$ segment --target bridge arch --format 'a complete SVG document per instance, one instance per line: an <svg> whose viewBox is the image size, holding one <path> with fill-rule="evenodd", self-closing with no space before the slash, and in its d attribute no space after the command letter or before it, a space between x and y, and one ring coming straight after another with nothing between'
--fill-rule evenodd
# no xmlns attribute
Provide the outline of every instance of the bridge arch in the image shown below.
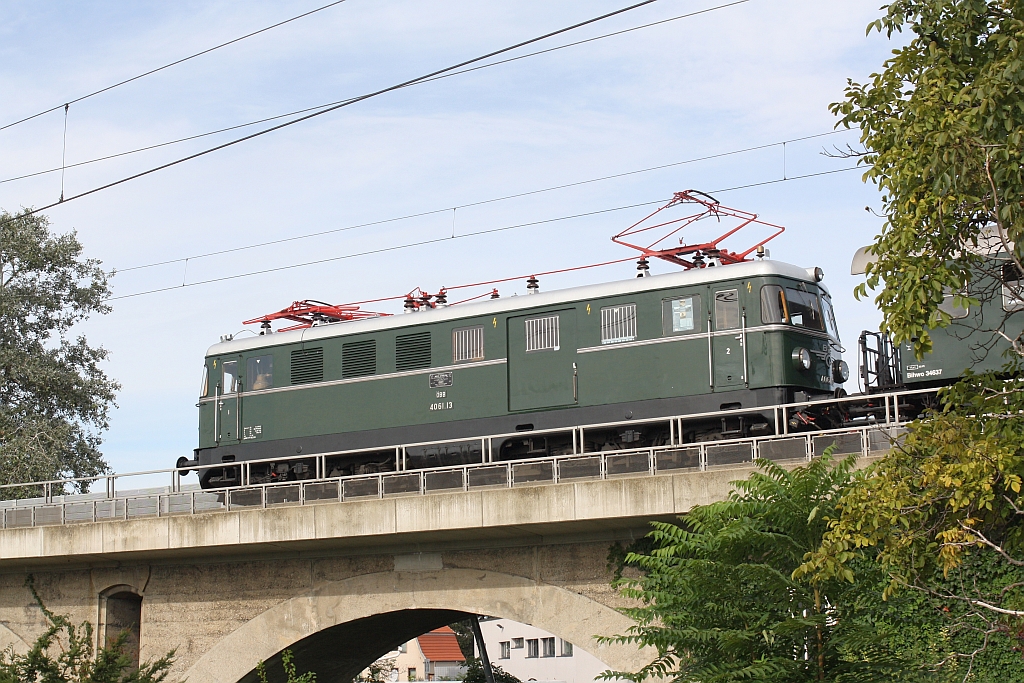
<svg viewBox="0 0 1024 683"><path fill-rule="evenodd" d="M651 659L654 653L636 650L635 646L597 644L592 636L622 634L632 623L628 617L595 599L558 586L499 572L465 569L443 569L432 571L371 573L325 584L308 594L293 597L263 612L214 645L184 674L187 680L214 683L237 683L255 680L253 670L260 659L272 664L284 649L293 649L300 670L317 670L323 680L345 680L397 645L425 631L475 613L499 617L537 626L569 641L618 670L635 670Z"/></svg>

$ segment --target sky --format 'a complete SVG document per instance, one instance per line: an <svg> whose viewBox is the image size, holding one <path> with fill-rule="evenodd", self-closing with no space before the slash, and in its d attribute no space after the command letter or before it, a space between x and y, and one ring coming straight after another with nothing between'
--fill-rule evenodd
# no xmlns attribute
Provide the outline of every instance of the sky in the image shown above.
<svg viewBox="0 0 1024 683"><path fill-rule="evenodd" d="M881 228L879 191L834 150L857 145L856 130L775 145L833 131L837 121L827 107L842 98L848 78L864 82L898 45L864 28L879 14L878 0L750 0L700 14L392 92L47 210L54 232L76 231L87 256L114 270L112 313L92 318L75 330L111 352L103 369L122 385L102 451L117 472L166 468L197 446L199 390L204 352L224 334L240 332L243 321L306 299L345 303L630 257L609 239L680 190L696 189L787 230L769 245L772 258L805 267L820 266L834 298L848 363L856 367L856 339L861 329L876 329L880 317L870 301L854 301L850 260ZM267 123L19 180L13 177L107 156L368 93L626 6L624 0L490 2L483 0L349 0L337 5L72 105L0 132L0 207L8 211L51 204L92 189L261 129ZM133 2L9 0L0 5L0 126L326 4L327 0ZM516 56L723 5L728 0L662 0L506 55ZM543 290L634 277L635 263L542 277ZM671 164L665 168L543 192L539 190ZM498 286L503 296L525 292L524 280ZM329 233L246 250L239 247L325 232ZM399 313L401 302L385 302L373 309ZM655 275L675 267L655 262ZM522 193L513 199L466 206Z"/></svg>

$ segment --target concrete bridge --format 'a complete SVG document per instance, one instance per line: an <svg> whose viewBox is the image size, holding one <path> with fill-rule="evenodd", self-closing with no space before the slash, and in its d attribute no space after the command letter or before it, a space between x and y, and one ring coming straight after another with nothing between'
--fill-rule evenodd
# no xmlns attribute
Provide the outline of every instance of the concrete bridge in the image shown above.
<svg viewBox="0 0 1024 683"><path fill-rule="evenodd" d="M632 622L617 610L626 603L610 586L609 550L614 543L626 544L648 533L650 520L672 519L696 506L725 498L733 480L746 478L751 470L749 454L744 463L686 470L645 470L614 478L605 466L599 479L553 481L543 484L376 497L266 505L255 509L240 507L196 514L169 514L146 517L71 523L65 510L58 523L0 529L0 646L24 650L46 625L24 582L31 572L40 595L50 610L98 625L97 640L118 633L124 625L140 623L138 647L142 661L176 650L173 678L198 683L254 682L256 664L263 659L273 666L285 648L294 651L299 669L318 672L320 682L348 681L379 656L419 634L472 613L500 617L538 626L591 653L616 670L636 670L654 655L632 647L598 644L593 636L624 633ZM853 439L850 451L873 457L877 450L867 431ZM804 447L790 439L797 448L792 464L806 461ZM814 453L814 440L806 438L806 455Z"/></svg>

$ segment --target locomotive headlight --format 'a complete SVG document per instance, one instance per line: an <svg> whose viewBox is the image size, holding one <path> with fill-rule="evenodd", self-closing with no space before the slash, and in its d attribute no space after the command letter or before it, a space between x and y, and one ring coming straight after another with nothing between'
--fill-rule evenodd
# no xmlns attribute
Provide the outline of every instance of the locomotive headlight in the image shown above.
<svg viewBox="0 0 1024 683"><path fill-rule="evenodd" d="M838 359L833 362L832 372L834 383L841 384L848 380L850 375L848 364L844 361Z"/></svg>
<svg viewBox="0 0 1024 683"><path fill-rule="evenodd" d="M792 358L794 365L798 370L805 371L810 369L812 364L812 360L810 352L806 348L800 347L795 347L792 353Z"/></svg>

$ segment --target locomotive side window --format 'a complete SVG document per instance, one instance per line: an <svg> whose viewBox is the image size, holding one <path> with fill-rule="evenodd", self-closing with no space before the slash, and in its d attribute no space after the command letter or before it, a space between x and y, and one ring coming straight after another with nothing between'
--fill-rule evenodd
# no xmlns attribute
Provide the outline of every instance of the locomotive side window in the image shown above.
<svg viewBox="0 0 1024 683"><path fill-rule="evenodd" d="M784 291L782 287L777 285L766 285L761 288L761 318L763 324L784 323L788 322L788 312L787 303Z"/></svg>
<svg viewBox="0 0 1024 683"><path fill-rule="evenodd" d="M467 328L455 329L452 334L453 354L453 363L478 361L485 360L483 326L476 326Z"/></svg>
<svg viewBox="0 0 1024 683"><path fill-rule="evenodd" d="M204 365L202 377L200 397L206 397L208 394L208 387L209 371L208 367Z"/></svg>
<svg viewBox="0 0 1024 683"><path fill-rule="evenodd" d="M526 352L549 350L559 351L559 315L529 319L525 321Z"/></svg>
<svg viewBox="0 0 1024 683"><path fill-rule="evenodd" d="M700 327L698 320L700 313L700 295L692 295L685 297L663 301L663 329L665 335L682 334L699 331Z"/></svg>
<svg viewBox="0 0 1024 683"><path fill-rule="evenodd" d="M601 308L601 344L607 344L631 341L636 338L636 304L628 304L616 306Z"/></svg>
<svg viewBox="0 0 1024 683"><path fill-rule="evenodd" d="M740 327L740 307L738 297L738 290L732 289L715 292L715 320L716 330L734 329Z"/></svg>
<svg viewBox="0 0 1024 683"><path fill-rule="evenodd" d="M791 288L787 288L786 295L790 316L790 322L795 325L821 330L825 329L819 302L817 295L809 292Z"/></svg>
<svg viewBox="0 0 1024 683"><path fill-rule="evenodd" d="M238 366L237 361L227 361L222 364L223 376L222 393L236 393L239 389Z"/></svg>
<svg viewBox="0 0 1024 683"><path fill-rule="evenodd" d="M273 385L273 355L266 355L264 356L254 357L247 359L246 373L249 383L249 390L254 391L271 388Z"/></svg>

